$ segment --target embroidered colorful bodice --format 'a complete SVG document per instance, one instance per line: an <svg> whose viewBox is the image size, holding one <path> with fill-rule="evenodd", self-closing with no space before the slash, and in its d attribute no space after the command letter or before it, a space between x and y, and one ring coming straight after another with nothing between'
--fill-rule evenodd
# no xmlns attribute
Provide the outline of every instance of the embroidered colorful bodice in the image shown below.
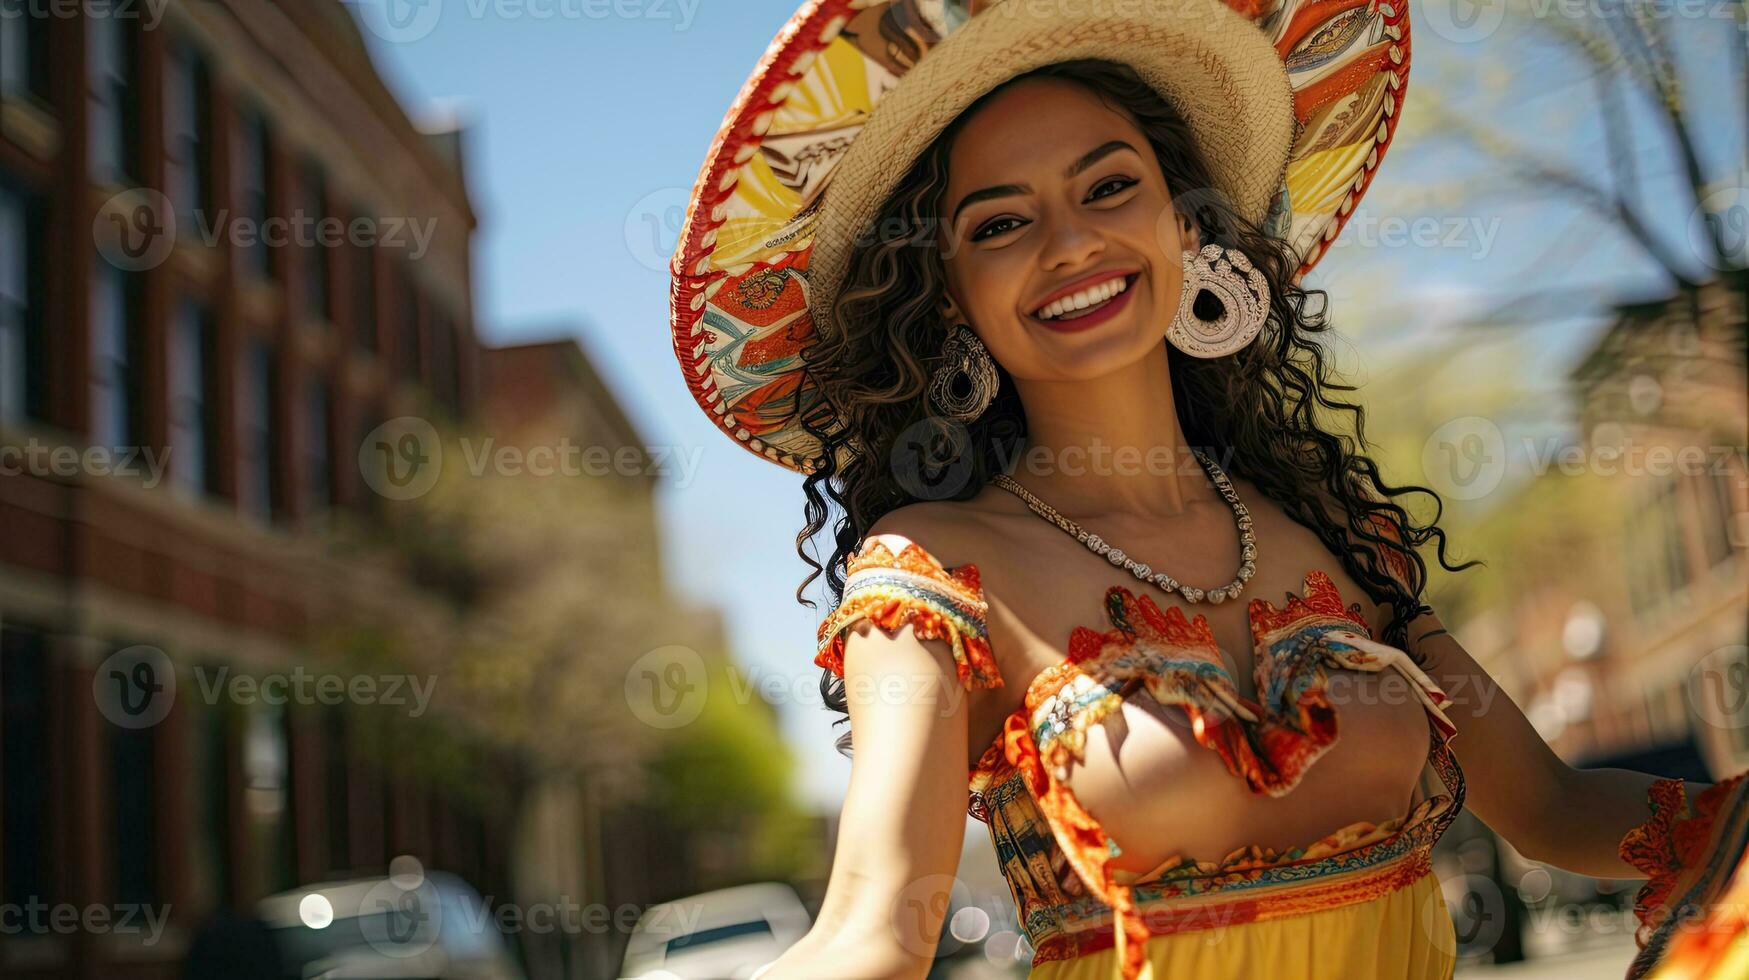
<svg viewBox="0 0 1749 980"><path fill-rule="evenodd" d="M1256 656L1256 700L1240 695L1206 620L1113 585L1103 596L1109 629L1074 628L1066 658L1038 673L1000 734L968 772L968 813L986 824L1037 964L1117 947L1118 972L1127 979L1140 974L1147 937L1257 921L1361 902L1403 886L1428 873L1432 846L1462 806L1464 777L1447 744L1456 730L1442 709L1447 696L1402 650L1374 641L1358 605L1345 606L1331 577L1313 570L1283 608L1257 597L1247 607ZM1338 738L1339 718L1326 690L1329 670L1400 671L1425 707L1429 734L1427 759L1408 812L1384 822L1353 822L1316 841L1284 850L1247 845L1216 861L1175 855L1145 874L1108 866L1120 849L1072 792L1069 763L1082 761L1088 731L1140 690L1184 713L1196 738L1254 793L1283 796ZM889 632L909 622L918 638L947 640L966 688L1004 686L987 638L985 597L976 565L944 566L915 542L895 553L873 537L849 560L842 602L820 626L815 663L842 676L845 628L865 617Z"/></svg>

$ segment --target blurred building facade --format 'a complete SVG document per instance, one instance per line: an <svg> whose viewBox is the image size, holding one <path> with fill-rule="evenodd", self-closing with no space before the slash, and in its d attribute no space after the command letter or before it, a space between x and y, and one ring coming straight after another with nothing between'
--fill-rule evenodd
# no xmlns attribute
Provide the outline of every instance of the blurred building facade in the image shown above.
<svg viewBox="0 0 1749 980"><path fill-rule="evenodd" d="M1709 781L1749 767L1749 556L1749 473L1745 469L1745 432L1749 430L1749 380L1745 374L1745 289L1739 277L1728 277L1676 296L1620 305L1595 346L1579 359L1569 378L1580 442L1545 452L1546 465L1489 519L1514 547L1490 572L1496 588L1489 600L1463 603L1475 612L1459 628L1466 644L1563 757L1582 767L1619 766Z"/></svg>
<svg viewBox="0 0 1749 980"><path fill-rule="evenodd" d="M461 876L496 901L648 901L658 897L617 855L608 773L593 783L584 768L549 773L503 742L474 738L438 712L415 718L405 704L331 704L210 692L214 677L338 673L313 654L321 631L343 621L377 623L404 648L441 647L451 597L420 568L335 545L396 505L370 486L367 437L385 420L405 416L502 432L506 443L550 436L556 423L582 443L637 447L642 443L574 343L489 351L476 338L470 239L475 228L459 131L421 132L380 80L350 14L340 2L172 1L159 24L88 8L57 17L8 8L0 23L0 452L7 466L0 478L0 907L168 910L160 938L121 928L11 928L0 940L0 976L173 978L203 921L304 883L378 875L401 853ZM143 645L166 654L178 683L163 720L133 728L105 715L103 688L138 676L106 677L110 655ZM531 976L612 976L615 944L597 932L519 938ZM398 760L441 728L460 760L460 780L441 783ZM622 480L636 516L610 529L654 555L653 480ZM634 583L667 602L653 558Z"/></svg>

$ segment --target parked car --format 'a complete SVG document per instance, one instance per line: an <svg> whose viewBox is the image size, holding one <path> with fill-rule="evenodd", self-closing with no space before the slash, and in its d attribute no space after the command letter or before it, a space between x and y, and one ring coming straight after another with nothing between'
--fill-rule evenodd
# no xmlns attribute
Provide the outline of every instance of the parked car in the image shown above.
<svg viewBox="0 0 1749 980"><path fill-rule="evenodd" d="M477 892L461 878L443 872L423 872L415 876L399 875L324 883L301 887L262 899L257 908L278 949L284 977L306 980L348 980L400 978L411 980L526 980L499 933L495 919Z"/></svg>
<svg viewBox="0 0 1749 980"><path fill-rule="evenodd" d="M745 980L761 967L772 962L807 933L812 920L794 889L785 883L769 882L728 888L655 905L645 911L634 928L622 961L619 977L652 980Z"/></svg>

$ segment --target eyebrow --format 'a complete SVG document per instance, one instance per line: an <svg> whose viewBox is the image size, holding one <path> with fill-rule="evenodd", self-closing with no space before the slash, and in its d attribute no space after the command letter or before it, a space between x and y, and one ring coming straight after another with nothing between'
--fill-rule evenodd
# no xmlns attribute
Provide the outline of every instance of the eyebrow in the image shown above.
<svg viewBox="0 0 1749 980"><path fill-rule="evenodd" d="M1125 140L1115 139L1102 144L1080 157L1065 170L1064 179L1072 179L1111 153L1126 149L1140 156L1136 148ZM958 215L969 205L990 199L1031 192L1031 188L1024 184L1005 184L987 187L968 193L954 209L951 220L957 223Z"/></svg>

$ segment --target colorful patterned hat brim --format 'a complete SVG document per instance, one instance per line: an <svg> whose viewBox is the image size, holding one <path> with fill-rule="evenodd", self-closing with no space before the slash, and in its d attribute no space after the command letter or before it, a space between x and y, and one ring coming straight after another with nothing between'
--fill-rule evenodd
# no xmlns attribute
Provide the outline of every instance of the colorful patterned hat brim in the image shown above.
<svg viewBox="0 0 1749 980"><path fill-rule="evenodd" d="M1405 91L1409 57L1407 10L1372 0L848 0L808 0L780 31L730 109L700 169L672 265L673 342L689 388L716 424L748 448L789 468L808 473L821 461L821 443L801 427L804 416L831 431L835 423L816 391L801 382L802 355L836 294L855 240L918 154L971 102L1005 80L1039 65L1080 57L1101 57L1130 64L1186 117L1214 172L1217 187L1241 214L1291 243L1303 259L1296 279L1318 262L1364 192L1390 140Z"/></svg>

